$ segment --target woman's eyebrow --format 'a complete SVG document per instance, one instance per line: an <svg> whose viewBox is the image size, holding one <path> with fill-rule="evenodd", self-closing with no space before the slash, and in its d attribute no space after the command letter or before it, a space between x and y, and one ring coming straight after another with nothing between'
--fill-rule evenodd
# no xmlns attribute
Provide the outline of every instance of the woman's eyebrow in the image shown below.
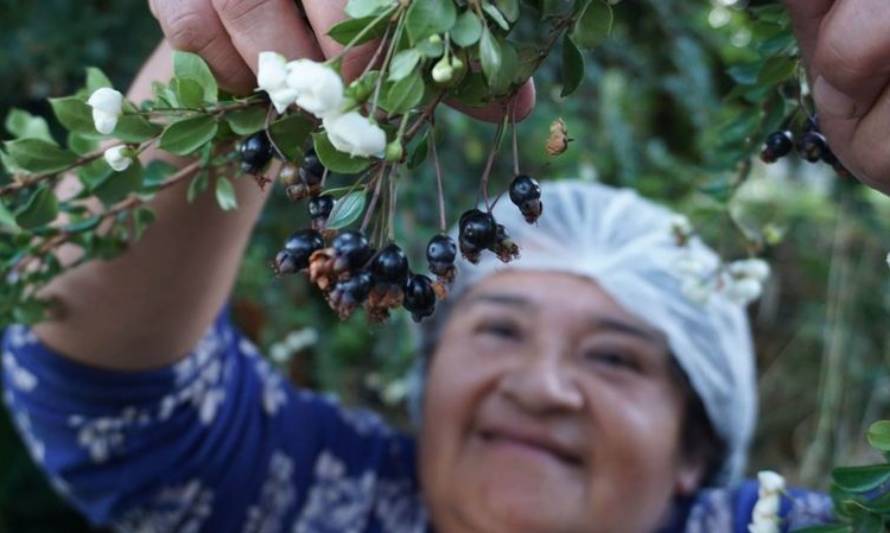
<svg viewBox="0 0 890 533"><path fill-rule="evenodd" d="M522 296L508 293L483 293L468 296L463 304L468 306L478 303L489 303L513 307L519 307L527 309L535 306L533 302Z"/></svg>
<svg viewBox="0 0 890 533"><path fill-rule="evenodd" d="M597 330L606 330L615 331L637 337L652 343L659 343L662 341L657 334L643 327L638 326L622 320L609 317L595 316L590 319L589 324L592 329Z"/></svg>

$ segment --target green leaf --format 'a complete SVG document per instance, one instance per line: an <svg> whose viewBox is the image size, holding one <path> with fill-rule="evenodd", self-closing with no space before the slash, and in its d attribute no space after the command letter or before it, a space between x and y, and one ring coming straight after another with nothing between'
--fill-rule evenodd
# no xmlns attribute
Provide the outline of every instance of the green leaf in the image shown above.
<svg viewBox="0 0 890 533"><path fill-rule="evenodd" d="M65 232L76 233L90 231L98 226L102 220L101 216L96 215L65 225L64 228Z"/></svg>
<svg viewBox="0 0 890 533"><path fill-rule="evenodd" d="M456 45L466 48L476 44L479 40L482 34L482 23L476 14L472 11L468 9L458 17L455 25L450 33L450 38Z"/></svg>
<svg viewBox="0 0 890 533"><path fill-rule="evenodd" d="M133 223L133 229L134 235L133 240L137 240L141 239L145 229L155 221L156 219L155 213L148 207L140 207L132 213Z"/></svg>
<svg viewBox="0 0 890 533"><path fill-rule="evenodd" d="M14 233L18 233L22 230L16 222L15 217L11 211L0 200L0 226L4 226L10 229Z"/></svg>
<svg viewBox="0 0 890 533"><path fill-rule="evenodd" d="M610 34L614 20L614 14L611 5L603 0L591 0L578 20L573 31L573 39L579 46L590 49L599 45Z"/></svg>
<svg viewBox="0 0 890 533"><path fill-rule="evenodd" d="M411 72L408 76L394 83L387 83L384 89L384 93L380 103L381 107L393 114L401 114L415 107L422 101L425 87L423 79L419 71L416 70Z"/></svg>
<svg viewBox="0 0 890 533"><path fill-rule="evenodd" d="M255 106L234 111L226 114L225 117L232 131L239 135L250 135L264 128L267 113L267 109L259 106Z"/></svg>
<svg viewBox="0 0 890 533"><path fill-rule="evenodd" d="M782 56L778 56L769 59L765 62L757 77L757 83L760 85L774 85L791 77L794 73L797 66L797 60L789 57Z"/></svg>
<svg viewBox="0 0 890 533"><path fill-rule="evenodd" d="M31 229L48 224L54 221L58 213L58 205L56 197L50 188L46 185L42 185L33 192L25 205L16 211L15 221L18 226L25 229Z"/></svg>
<svg viewBox="0 0 890 533"><path fill-rule="evenodd" d="M70 131L86 133L97 133L94 124L92 116L92 110L89 105L78 97L70 97L50 99L50 103L57 119L62 125Z"/></svg>
<svg viewBox="0 0 890 533"><path fill-rule="evenodd" d="M504 15L498 10L498 8L486 1L483 1L482 6L483 11L485 11L493 21L504 30L509 32L510 26Z"/></svg>
<svg viewBox="0 0 890 533"><path fill-rule="evenodd" d="M412 48L398 52L392 59L391 64L390 62L388 81L397 81L405 78L414 70L421 58L421 55L418 50Z"/></svg>
<svg viewBox="0 0 890 533"><path fill-rule="evenodd" d="M202 146L213 139L218 130L218 125L214 117L205 115L200 115L172 123L164 131L161 136L159 145L161 149L177 155L188 155L196 151Z"/></svg>
<svg viewBox="0 0 890 533"><path fill-rule="evenodd" d="M204 89L194 78L174 78L171 82L171 87L175 94L180 107L199 108L203 106L204 102Z"/></svg>
<svg viewBox="0 0 890 533"><path fill-rule="evenodd" d="M205 170L197 174L190 182L187 193L187 201L191 204L197 196L207 189L208 183L208 174Z"/></svg>
<svg viewBox="0 0 890 533"><path fill-rule="evenodd" d="M322 163L331 172L346 174L356 174L364 170L370 165L371 161L367 158L353 157L337 150L330 142L326 134L322 133L313 133L312 136L316 153Z"/></svg>
<svg viewBox="0 0 890 533"><path fill-rule="evenodd" d="M420 54L422 56L428 58L437 58L443 55L445 50L444 43L441 39L435 42L431 41L430 39L426 39L417 44L415 48Z"/></svg>
<svg viewBox="0 0 890 533"><path fill-rule="evenodd" d="M826 525L812 526L794 530L794 533L853 533L853 528L850 526L842 524L832 524Z"/></svg>
<svg viewBox="0 0 890 533"><path fill-rule="evenodd" d="M139 191L142 187L144 172L142 166L138 161L134 161L127 169L121 172L113 172L107 175L101 180L93 185L91 192L102 201L105 206L109 207L127 197L130 193Z"/></svg>
<svg viewBox="0 0 890 533"><path fill-rule="evenodd" d="M393 0L350 0L345 9L345 13L352 18L360 18L379 14L379 12L393 5Z"/></svg>
<svg viewBox="0 0 890 533"><path fill-rule="evenodd" d="M14 138L19 139L31 138L43 140L51 143L56 144L50 133L47 123L42 117L35 116L23 110L14 107L7 115L5 121L5 128Z"/></svg>
<svg viewBox="0 0 890 533"><path fill-rule="evenodd" d="M199 56L195 54L186 52L176 51L174 54L174 74L176 78L181 78L190 79L198 83L203 88L203 100L207 103L216 103L218 100L218 85L210 69L204 60Z"/></svg>
<svg viewBox="0 0 890 533"><path fill-rule="evenodd" d="M177 167L167 162L160 160L153 160L145 167L143 181L144 188L154 191L170 176L177 171Z"/></svg>
<svg viewBox="0 0 890 533"><path fill-rule="evenodd" d="M480 42L480 57L482 70L486 78L490 85L494 86L497 78L501 76L502 58L500 46L498 42L487 27L483 29Z"/></svg>
<svg viewBox="0 0 890 533"><path fill-rule="evenodd" d="M334 205L326 225L327 229L335 230L343 228L357 220L364 210L366 202L366 193L357 191L349 194L337 200Z"/></svg>
<svg viewBox="0 0 890 533"><path fill-rule="evenodd" d="M230 180L224 177L218 177L216 181L215 194L217 202L220 208L225 211L232 210L237 208L237 199L234 188Z"/></svg>
<svg viewBox="0 0 890 533"><path fill-rule="evenodd" d="M65 169L73 165L78 157L72 152L60 148L56 145L40 139L32 138L26 138L4 143L7 153L17 166L28 172L40 174L47 173L54 173Z"/></svg>
<svg viewBox="0 0 890 533"><path fill-rule="evenodd" d="M75 132L69 132L67 139L67 145L69 149L79 156L85 156L97 150L99 146L98 138L94 135L90 134Z"/></svg>
<svg viewBox="0 0 890 533"><path fill-rule="evenodd" d="M364 35L355 42L355 46L361 44L382 36L389 22L388 18L384 17L378 20L378 16L370 16L366 17L347 19L331 27L327 34L340 44L345 45L349 43L367 27L373 24Z"/></svg>
<svg viewBox="0 0 890 533"><path fill-rule="evenodd" d="M103 158L99 158L86 165L80 167L77 171L78 177L85 188L90 191L113 172L113 171Z"/></svg>
<svg viewBox="0 0 890 533"><path fill-rule="evenodd" d="M890 479L890 464L884 464L880 465L870 465L864 466L836 468L832 473L832 479L840 488L852 492L865 492L873 489Z"/></svg>
<svg viewBox="0 0 890 533"><path fill-rule="evenodd" d="M90 67L86 69L87 74L86 77L86 85L87 91L90 95L100 88L107 87L111 88L112 84L108 77L99 69L95 67Z"/></svg>
<svg viewBox="0 0 890 533"><path fill-rule="evenodd" d="M518 0L495 0L497 6L500 11L510 23L515 22L518 20L520 12Z"/></svg>
<svg viewBox="0 0 890 533"><path fill-rule="evenodd" d="M300 114L295 114L279 120L271 124L268 131L270 137L278 148L287 159L291 161L295 161L302 157L305 142L314 128L314 123L304 115Z"/></svg>
<svg viewBox="0 0 890 533"><path fill-rule="evenodd" d="M416 44L434 34L439 34L447 32L454 26L457 16L457 11L453 0L425 0L412 2L406 15L405 26L411 43Z"/></svg>
<svg viewBox="0 0 890 533"><path fill-rule="evenodd" d="M157 136L162 130L161 126L151 123L141 116L137 115L125 115L120 118L116 127L111 136L128 143L141 143Z"/></svg>
<svg viewBox="0 0 890 533"><path fill-rule="evenodd" d="M882 420L874 423L868 428L867 439L870 445L876 449L883 452L890 452L890 420Z"/></svg>
<svg viewBox="0 0 890 533"><path fill-rule="evenodd" d="M582 54L569 35L567 33L563 39L562 62L562 70L563 86L561 96L566 97L575 91L584 79L584 59Z"/></svg>

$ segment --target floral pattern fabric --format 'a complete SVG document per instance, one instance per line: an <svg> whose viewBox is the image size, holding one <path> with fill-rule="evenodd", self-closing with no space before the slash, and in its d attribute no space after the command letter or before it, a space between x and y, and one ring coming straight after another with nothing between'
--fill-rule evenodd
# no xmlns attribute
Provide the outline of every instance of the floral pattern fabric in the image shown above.
<svg viewBox="0 0 890 533"><path fill-rule="evenodd" d="M26 326L14 325L4 331L2 349L4 400L32 457L41 466L55 489L93 523L126 532L153 533L371 533L376 532L421 533L431 530L421 496L416 470L415 440L390 428L372 411L342 408L334 398L293 388L233 325L227 306L188 356L169 368L137 373L121 373L84 366L50 350ZM679 510L666 532L744 532L756 495L756 486L703 492ZM804 493L788 499L783 511L788 529L827 519L828 499L818 495Z"/></svg>

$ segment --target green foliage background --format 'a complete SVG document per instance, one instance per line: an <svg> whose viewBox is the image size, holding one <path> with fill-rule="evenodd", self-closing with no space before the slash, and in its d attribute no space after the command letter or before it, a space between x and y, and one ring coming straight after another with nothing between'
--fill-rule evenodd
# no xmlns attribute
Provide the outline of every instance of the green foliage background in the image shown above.
<svg viewBox="0 0 890 533"><path fill-rule="evenodd" d="M863 438L867 424L890 414L890 346L884 325L890 317L890 276L883 258L890 247L890 203L881 195L833 175L830 170L793 161L768 168L756 164L727 209L719 201L738 175L739 146L760 143L759 121L750 120L763 99L727 99L742 73L726 74L728 67L758 59L753 46L767 30L740 10L703 0L643 0L618 4L613 35L589 55L584 83L570 100L561 100L558 50L537 78L538 107L519 129L523 170L543 180L576 177L633 187L688 212L710 242L732 259L743 254L737 228L758 235L764 227L785 237L765 252L776 270L763 299L752 308L760 369L761 415L750 471L770 467L805 485L825 489L831 465L874 461ZM341 323L301 278L275 280L266 264L289 233L307 223L302 209L287 202L282 193L274 195L260 221L245 260L232 302L239 325L269 353L280 352L288 333L308 328L318 333L319 343L278 364L300 385L338 392L347 402L367 404L390 413L396 423L404 424L402 374L412 358L412 341L405 315L384 327L368 327L361 315ZM161 35L143 2L116 0L33 0L29 2L0 0L0 116L14 106L51 117L45 98L69 94L82 84L85 65L101 66L118 87L125 87ZM89 531L86 525L54 496L16 438L5 411L0 410L0 532ZM471 206L495 127L481 127L455 112L439 116L448 206ZM417 260L437 224L435 209L402 210L397 229ZM400 192L400 205L433 206L435 199L433 173L422 167ZM574 141L566 155L550 159L543 150L551 120L562 116ZM502 191L512 173L506 145L491 190Z"/></svg>

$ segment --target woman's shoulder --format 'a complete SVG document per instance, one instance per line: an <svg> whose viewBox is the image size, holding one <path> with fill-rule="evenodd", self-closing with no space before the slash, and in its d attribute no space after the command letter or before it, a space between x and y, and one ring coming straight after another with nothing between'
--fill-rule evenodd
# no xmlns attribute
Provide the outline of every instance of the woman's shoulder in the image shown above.
<svg viewBox="0 0 890 533"><path fill-rule="evenodd" d="M707 532L729 532L748 533L754 514L754 509L759 499L758 480L747 480L732 487L724 488L711 488L700 491L690 503L683 531L688 533ZM810 526L829 523L833 520L832 502L827 494L796 488L791 488L782 492L779 499L778 517L781 531L788 532Z"/></svg>

